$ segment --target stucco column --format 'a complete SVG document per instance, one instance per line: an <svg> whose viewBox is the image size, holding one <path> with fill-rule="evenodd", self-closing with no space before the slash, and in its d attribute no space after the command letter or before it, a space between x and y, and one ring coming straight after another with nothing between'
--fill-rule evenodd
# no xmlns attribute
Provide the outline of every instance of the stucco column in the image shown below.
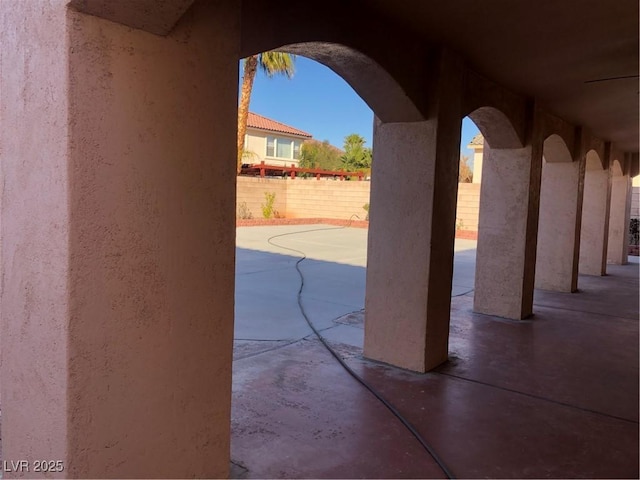
<svg viewBox="0 0 640 480"><path fill-rule="evenodd" d="M589 165L596 162L588 162L585 174L581 228L579 264L579 273L593 275L606 275L606 267L609 212L610 178L610 169L593 168Z"/></svg>
<svg viewBox="0 0 640 480"><path fill-rule="evenodd" d="M68 461L68 337L69 320L68 247L69 226L68 139L67 55L65 9L62 1L55 5L17 0L0 2L0 163L2 183L1 217L2 221L2 286L0 302L0 371L2 460L47 459ZM42 477L34 472L5 472L5 478L20 474ZM69 473L62 471L55 474L61 478Z"/></svg>
<svg viewBox="0 0 640 480"><path fill-rule="evenodd" d="M535 287L542 289L565 292L573 292L577 290L578 267L578 253L580 230L579 203L582 193L581 171L584 176L584 168L579 161L569 162L544 162L542 172L536 263Z"/></svg>
<svg viewBox="0 0 640 480"><path fill-rule="evenodd" d="M366 313L364 351L366 357L419 372L427 371L447 360L453 260L461 119L459 111L460 77L455 71L444 70L434 118L422 122L404 123L383 123L377 120L374 130L374 155L372 172L365 309Z"/></svg>
<svg viewBox="0 0 640 480"><path fill-rule="evenodd" d="M612 176L610 206L609 227L607 247L607 260L609 263L622 265L628 263L628 248L629 240L628 236L630 217L631 195L632 191L631 186L631 179L629 175L623 175L619 176Z"/></svg>
<svg viewBox="0 0 640 480"><path fill-rule="evenodd" d="M2 450L3 460L60 460L65 470L52 476L95 478L221 478L228 474L232 334L233 330L235 141L237 87L238 12L231 1L203 2L191 9L167 38L67 10L67 0L36 2L16 0L0 2L1 91L0 96L3 192L1 334Z"/></svg>
<svg viewBox="0 0 640 480"><path fill-rule="evenodd" d="M474 308L476 312L514 319L523 319L532 314L540 181L542 158L542 141L535 135L534 140L524 148L514 149L492 149L488 143L491 139L485 139L483 174L483 186L481 190L474 302Z"/></svg>

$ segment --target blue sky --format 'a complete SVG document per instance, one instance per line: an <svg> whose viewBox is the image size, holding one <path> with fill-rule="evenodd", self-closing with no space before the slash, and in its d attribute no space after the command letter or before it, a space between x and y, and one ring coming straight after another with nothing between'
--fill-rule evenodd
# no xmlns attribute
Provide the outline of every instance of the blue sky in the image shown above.
<svg viewBox="0 0 640 480"><path fill-rule="evenodd" d="M373 114L371 110L352 88L340 77L324 65L299 55L296 59L296 73L291 80L281 76L267 78L261 71L256 75L250 107L251 111L308 132L317 140L325 140L338 147L342 147L344 137L352 133L358 133L367 140L367 144L371 146L372 136ZM478 130L468 118L463 121L462 136L463 154L472 158L472 153L465 147Z"/></svg>

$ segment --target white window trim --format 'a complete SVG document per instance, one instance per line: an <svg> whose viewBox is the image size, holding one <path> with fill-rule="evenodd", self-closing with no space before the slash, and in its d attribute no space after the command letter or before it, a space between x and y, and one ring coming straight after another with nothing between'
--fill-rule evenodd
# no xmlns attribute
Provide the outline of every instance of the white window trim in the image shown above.
<svg viewBox="0 0 640 480"><path fill-rule="evenodd" d="M300 142L299 151L301 150L302 141L297 139L290 138L284 137L279 137L275 135L267 135L265 139L265 158L277 160L287 160L296 162L300 160L295 158L295 142L298 141ZM291 148L291 157L281 157L277 156L278 149L278 145L279 141L288 142ZM269 137L274 139L273 147L274 155L272 156L268 155L269 145Z"/></svg>

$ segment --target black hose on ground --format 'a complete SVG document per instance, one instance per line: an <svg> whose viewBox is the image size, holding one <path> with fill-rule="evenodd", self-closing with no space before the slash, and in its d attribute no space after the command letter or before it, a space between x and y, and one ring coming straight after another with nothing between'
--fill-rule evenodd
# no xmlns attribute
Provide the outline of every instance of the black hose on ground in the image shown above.
<svg viewBox="0 0 640 480"><path fill-rule="evenodd" d="M283 234L275 235L267 239L268 243L276 247L293 252L302 257L296 262L295 267L300 278L300 287L297 294L297 302L302 315L314 334L328 351L348 373L381 402L408 430L428 453L438 465L448 479L456 479L453 474L443 461L409 421L388 401L371 385L356 373L331 346L313 324L304 308L302 301L302 292L304 288L304 276L300 268L300 264L307 258L304 252L272 242L272 239L304 233L328 230L339 230L349 227L350 223L342 227L321 228L315 229L291 232ZM352 215L349 222L353 219Z"/></svg>

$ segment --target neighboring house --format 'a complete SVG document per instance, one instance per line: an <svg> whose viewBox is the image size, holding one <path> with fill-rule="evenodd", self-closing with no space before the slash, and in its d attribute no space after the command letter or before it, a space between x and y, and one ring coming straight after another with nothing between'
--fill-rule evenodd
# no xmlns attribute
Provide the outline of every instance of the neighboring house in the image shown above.
<svg viewBox="0 0 640 480"><path fill-rule="evenodd" d="M474 151L473 158L473 172L472 183L481 183L483 158L484 139L483 134L479 133L473 137L471 141L466 147Z"/></svg>
<svg viewBox="0 0 640 480"><path fill-rule="evenodd" d="M283 166L298 165L302 143L307 139L311 139L312 135L306 132L249 111L247 126L247 132L245 136L245 147L246 157L243 163L248 164L254 164L263 161L268 165Z"/></svg>

